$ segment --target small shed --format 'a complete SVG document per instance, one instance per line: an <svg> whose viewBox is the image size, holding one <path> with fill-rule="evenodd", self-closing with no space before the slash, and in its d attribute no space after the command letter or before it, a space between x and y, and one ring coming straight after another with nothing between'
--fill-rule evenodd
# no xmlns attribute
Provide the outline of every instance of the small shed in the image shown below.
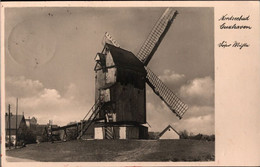
<svg viewBox="0 0 260 167"><path fill-rule="evenodd" d="M159 135L159 139L180 139L180 136L178 132L170 125L168 125Z"/></svg>

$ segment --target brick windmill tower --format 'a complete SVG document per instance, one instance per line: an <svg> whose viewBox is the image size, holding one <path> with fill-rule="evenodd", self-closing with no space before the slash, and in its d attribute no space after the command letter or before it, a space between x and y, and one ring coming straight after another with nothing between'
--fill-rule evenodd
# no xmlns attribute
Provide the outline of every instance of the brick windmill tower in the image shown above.
<svg viewBox="0 0 260 167"><path fill-rule="evenodd" d="M169 7L163 14L154 26L147 39L136 56L132 52L122 49L116 41L107 33L105 34L107 40L104 44L103 50L95 56L96 65L94 69L96 74L95 79L95 101L97 101L83 120L83 126L79 134L78 138L82 137L93 122L94 126L94 139L138 139L147 138L148 132L148 128L142 124L146 124L146 83L152 88L155 94L159 96L176 116L181 119L183 115L188 108L152 71L147 67L148 64L178 13ZM88 121L84 121L87 117Z"/></svg>

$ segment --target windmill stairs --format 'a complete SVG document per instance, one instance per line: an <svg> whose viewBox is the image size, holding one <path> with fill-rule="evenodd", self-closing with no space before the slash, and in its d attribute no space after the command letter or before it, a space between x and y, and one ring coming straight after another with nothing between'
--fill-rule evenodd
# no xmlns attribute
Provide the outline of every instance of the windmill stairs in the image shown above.
<svg viewBox="0 0 260 167"><path fill-rule="evenodd" d="M83 119L81 124L82 126L78 132L77 140L78 139L80 139L85 133L91 125L94 122L100 120L95 118L97 117L97 116L101 110L100 111L101 107L105 104L100 100L98 100L92 107L89 111L85 116ZM105 139L114 139L114 128L110 126L106 126L104 130L105 130ZM106 114L107 118L106 117L107 122L112 122L113 120L112 115L110 114ZM87 116L91 113L90 117L86 120ZM99 118L102 119L104 118Z"/></svg>
<svg viewBox="0 0 260 167"><path fill-rule="evenodd" d="M67 139L67 130L70 128L75 128L76 126L77 132L75 138L77 139L81 139L87 131L92 124L94 122L99 120L101 119L96 119L97 115L99 114L101 110L100 110L104 104L102 100L98 99L96 102L90 109L84 117L80 122L75 123L60 127L55 128L51 128L50 131L52 131L48 134L53 134L53 132L58 131L64 131L62 138L63 141L66 141ZM50 140L53 141L52 136L50 136Z"/></svg>
<svg viewBox="0 0 260 167"><path fill-rule="evenodd" d="M92 123L96 121L96 119L95 119L101 110L100 111L101 107L105 104L102 102L103 101L99 99L91 108L87 114L85 116L81 122L81 127L78 133L77 139L80 139L85 133L88 129ZM90 116L86 121L86 119L89 114Z"/></svg>

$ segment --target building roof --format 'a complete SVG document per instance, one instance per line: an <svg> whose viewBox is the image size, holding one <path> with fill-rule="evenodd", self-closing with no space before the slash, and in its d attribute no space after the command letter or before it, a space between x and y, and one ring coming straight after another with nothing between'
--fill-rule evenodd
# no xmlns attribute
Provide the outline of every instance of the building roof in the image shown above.
<svg viewBox="0 0 260 167"><path fill-rule="evenodd" d="M11 115L10 117L11 129L16 129L16 115ZM22 121L25 121L24 115L17 115L17 127L18 129ZM5 125L6 129L9 129L9 119L8 115L5 115L5 123L6 123Z"/></svg>
<svg viewBox="0 0 260 167"><path fill-rule="evenodd" d="M146 71L142 62L131 52L118 47L116 47L112 45L107 43L106 45L109 49L114 61L115 65L121 67L119 66L123 67L137 71L144 73L146 73Z"/></svg>
<svg viewBox="0 0 260 167"><path fill-rule="evenodd" d="M33 124L37 124L37 119L35 117L29 118L31 117L27 118L28 119L25 118L26 123Z"/></svg>
<svg viewBox="0 0 260 167"><path fill-rule="evenodd" d="M170 130L170 128L174 131L179 135L181 135L170 125L168 125L159 135L159 139L169 128Z"/></svg>

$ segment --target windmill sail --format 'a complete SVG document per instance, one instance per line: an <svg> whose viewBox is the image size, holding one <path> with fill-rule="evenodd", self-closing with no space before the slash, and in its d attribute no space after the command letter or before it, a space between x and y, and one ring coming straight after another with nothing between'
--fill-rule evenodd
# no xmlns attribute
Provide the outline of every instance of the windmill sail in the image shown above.
<svg viewBox="0 0 260 167"><path fill-rule="evenodd" d="M142 46L140 50L137 55L138 59L142 62L143 62L145 66L147 65L154 54L158 47L171 25L175 17L177 16L178 12L170 8L167 8L163 14L157 22L150 33L148 37Z"/></svg>
<svg viewBox="0 0 260 167"><path fill-rule="evenodd" d="M107 32L106 32L104 36L102 41L102 45L105 45L105 43L108 43L113 45L117 47L121 47L120 46L116 40Z"/></svg>
<svg viewBox="0 0 260 167"><path fill-rule="evenodd" d="M173 113L175 113L179 119L181 119L184 113L187 111L188 107L188 106L179 99L164 83L148 68L146 66L147 76L147 82L148 84L153 90L165 103L170 109Z"/></svg>

